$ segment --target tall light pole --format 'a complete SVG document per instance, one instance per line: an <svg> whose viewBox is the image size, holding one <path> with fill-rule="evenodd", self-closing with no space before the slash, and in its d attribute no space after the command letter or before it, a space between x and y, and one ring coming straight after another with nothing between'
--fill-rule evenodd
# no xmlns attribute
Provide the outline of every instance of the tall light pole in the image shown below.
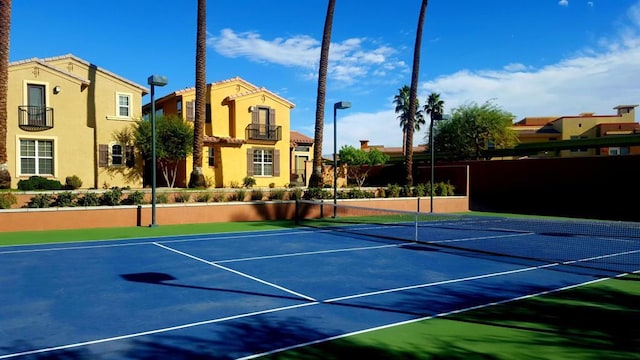
<svg viewBox="0 0 640 360"><path fill-rule="evenodd" d="M147 83L150 85L151 109L151 113L150 118L152 129L152 178L152 220L150 227L157 227L156 218L156 186L157 170L156 147L156 132L155 109L155 103L154 94L155 86L165 86L168 82L167 77L158 75L152 75L148 77Z"/></svg>
<svg viewBox="0 0 640 360"><path fill-rule="evenodd" d="M442 114L434 113L431 119L429 137L429 148L431 156L431 176L430 199L430 212L433 213L433 207L434 209L433 203L435 184L434 164L435 160L434 141L434 122L438 120L442 120L443 118Z"/></svg>
<svg viewBox="0 0 640 360"><path fill-rule="evenodd" d="M338 172L337 163L337 124L336 120L337 116L337 109L347 109L351 107L351 102L345 101L341 101L334 104L334 128L333 126L334 133L333 166L333 175L334 179L333 200L334 205L333 208L333 217L336 218L337 216L337 170Z"/></svg>

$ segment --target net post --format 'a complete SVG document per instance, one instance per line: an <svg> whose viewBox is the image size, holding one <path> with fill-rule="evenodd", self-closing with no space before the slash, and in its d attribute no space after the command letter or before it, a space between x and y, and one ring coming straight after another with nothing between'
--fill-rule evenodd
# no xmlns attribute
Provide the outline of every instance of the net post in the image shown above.
<svg viewBox="0 0 640 360"><path fill-rule="evenodd" d="M416 212L415 215L415 227L414 242L418 243L418 228L419 216L419 212Z"/></svg>
<svg viewBox="0 0 640 360"><path fill-rule="evenodd" d="M324 200L319 201L321 202L320 207L320 219L323 219L324 217Z"/></svg>

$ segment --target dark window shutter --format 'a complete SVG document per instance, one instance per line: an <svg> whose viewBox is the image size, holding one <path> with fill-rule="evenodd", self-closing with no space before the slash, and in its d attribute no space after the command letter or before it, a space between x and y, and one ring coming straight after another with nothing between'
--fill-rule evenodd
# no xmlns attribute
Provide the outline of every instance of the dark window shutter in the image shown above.
<svg viewBox="0 0 640 360"><path fill-rule="evenodd" d="M127 146L126 147L126 166L130 168L134 167L135 163L135 159L134 146L129 145Z"/></svg>
<svg viewBox="0 0 640 360"><path fill-rule="evenodd" d="M256 125L259 124L259 111L258 107L253 107L254 109L252 112L251 117L252 115L252 124Z"/></svg>
<svg viewBox="0 0 640 360"><path fill-rule="evenodd" d="M269 125L274 126L276 125L276 121L275 110L274 108L270 108L269 111Z"/></svg>
<svg viewBox="0 0 640 360"><path fill-rule="evenodd" d="M247 176L253 176L253 150L251 149L247 149Z"/></svg>
<svg viewBox="0 0 640 360"><path fill-rule="evenodd" d="M274 150L273 165L273 176L280 176L280 150L276 149Z"/></svg>
<svg viewBox="0 0 640 360"><path fill-rule="evenodd" d="M106 144L99 144L99 167L108 167L109 163L109 146Z"/></svg>
<svg viewBox="0 0 640 360"><path fill-rule="evenodd" d="M195 118L195 101L190 101L186 103L186 117L187 121L189 121L193 122Z"/></svg>

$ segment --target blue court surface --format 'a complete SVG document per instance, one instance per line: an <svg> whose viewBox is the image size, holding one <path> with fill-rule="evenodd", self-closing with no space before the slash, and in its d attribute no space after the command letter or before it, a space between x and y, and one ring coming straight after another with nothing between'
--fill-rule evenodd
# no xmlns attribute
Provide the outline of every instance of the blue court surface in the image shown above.
<svg viewBox="0 0 640 360"><path fill-rule="evenodd" d="M356 227L350 232L303 228L274 231L250 232L29 246L0 247L0 359L186 359L203 358L228 359L249 358L376 329L533 296L640 270L638 239L585 235L561 237L554 233L510 232L486 225L484 229L454 230L441 226L430 230L435 245L401 242L362 236ZM490 249L507 248L529 249L525 253L502 257L494 251L466 250L457 246L465 242L471 247L484 242ZM573 247L572 255L562 260L549 260Z"/></svg>

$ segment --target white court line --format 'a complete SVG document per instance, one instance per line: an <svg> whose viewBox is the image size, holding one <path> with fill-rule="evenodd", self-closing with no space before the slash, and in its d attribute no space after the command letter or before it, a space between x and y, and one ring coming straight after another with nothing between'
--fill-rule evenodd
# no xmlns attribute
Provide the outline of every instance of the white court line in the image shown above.
<svg viewBox="0 0 640 360"><path fill-rule="evenodd" d="M226 260L214 261L218 264L225 263L268 259L299 256L310 255L333 253L341 252L345 252L376 249L396 247L402 247L408 243L398 243L400 244L386 245L376 246L362 247L358 247L338 249L328 250L322 250L306 252L301 252L284 254L264 256L250 257L234 259Z"/></svg>
<svg viewBox="0 0 640 360"><path fill-rule="evenodd" d="M54 351L63 350L79 347L126 339L178 330L198 326L217 323L231 320L282 311L318 304L313 302L301 304L265 310L242 314L221 318L208 320L186 324L147 331L94 340L63 345L15 353L0 355L0 359L6 359L20 356L31 355Z"/></svg>
<svg viewBox="0 0 640 360"><path fill-rule="evenodd" d="M181 255L204 263L233 273L241 276L278 289L310 301L317 301L317 300L308 296L298 293L294 291L272 283L230 268L226 267L204 259L195 256L172 248L158 243L153 244L165 249Z"/></svg>
<svg viewBox="0 0 640 360"><path fill-rule="evenodd" d="M321 304L321 302L314 301L308 303L289 306L231 316L158 329L112 337L45 348L15 353L0 355L0 359L7 359L20 356L31 355L73 348L138 337L166 332L242 318L315 305ZM430 319L506 303L518 300L552 293L606 280L609 278L602 278L586 282L518 297L462 309L452 311L382 326L336 336L296 345L267 352L260 354L256 354L237 359L251 359L288 350L321 343L354 335ZM486 274L475 277L465 278L472 279L488 278L496 275L490 274ZM326 300L325 303L338 301L347 297ZM562 265L560 264L547 264L538 268ZM178 253L177 251L159 244L156 245ZM414 287L422 287L433 286L429 284L422 284ZM202 259L194 258L214 266L216 265ZM368 296L365 294L351 296L354 297L359 297ZM640 250L636 251L631 251L623 254L640 252ZM606 257L617 256L615 254L602 257ZM620 277L627 274L621 274L615 277ZM527 269L521 269L518 271L527 271ZM187 254L182 255L195 258ZM453 282L457 279L453 279L448 282ZM501 272L500 274L505 274L508 272ZM396 289L389 291L401 291ZM633 273L640 273L639 270ZM578 260L571 262L580 262Z"/></svg>

